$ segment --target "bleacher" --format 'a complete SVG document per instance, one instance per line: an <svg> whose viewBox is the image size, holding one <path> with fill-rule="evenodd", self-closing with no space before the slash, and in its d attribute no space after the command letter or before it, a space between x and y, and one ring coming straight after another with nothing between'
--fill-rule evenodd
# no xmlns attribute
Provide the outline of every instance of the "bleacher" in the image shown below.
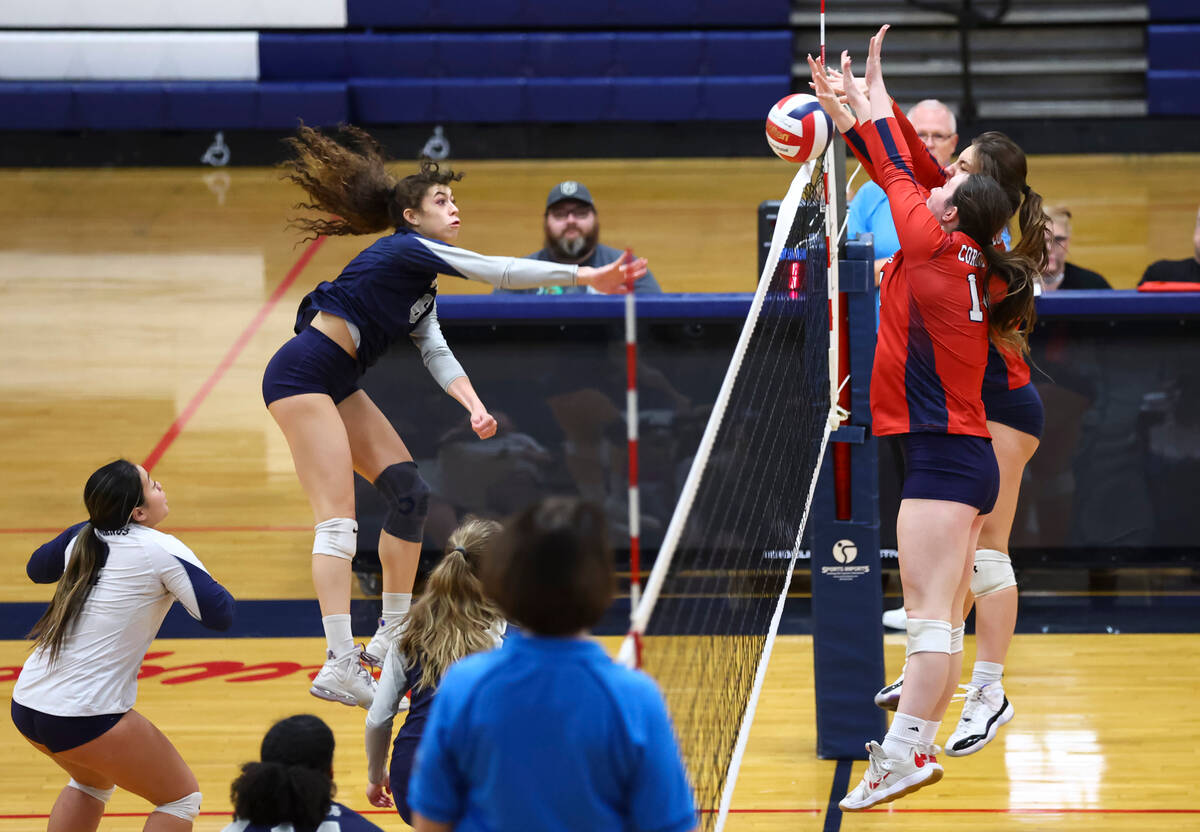
<svg viewBox="0 0 1200 832"><path fill-rule="evenodd" d="M658 122L760 119L763 103L789 92L791 56L787 0L753 0L737 5L711 0L672 0L653 4L624 0L550 5L523 0L469 3L407 2L309 0L294 14L292 5L217 3L218 11L170 1L149 8L135 0L74 9L62 2L43 9L7 10L0 38L0 129L73 130L289 129L300 119L312 125L438 123ZM78 31L81 24L105 31Z"/></svg>
<svg viewBox="0 0 1200 832"><path fill-rule="evenodd" d="M1147 92L1150 114L1168 116L1200 115L1200 4L1177 2L1170 0L1150 0L1150 21L1147 34L1147 52L1149 63L1147 78Z"/></svg>

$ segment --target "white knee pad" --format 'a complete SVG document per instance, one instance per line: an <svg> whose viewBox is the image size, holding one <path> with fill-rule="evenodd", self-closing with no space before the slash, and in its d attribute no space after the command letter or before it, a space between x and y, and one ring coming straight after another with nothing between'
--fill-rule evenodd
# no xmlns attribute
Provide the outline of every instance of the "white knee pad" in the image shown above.
<svg viewBox="0 0 1200 832"><path fill-rule="evenodd" d="M965 624L961 624L956 627L953 627L950 632L950 655L963 652L964 646L964 642Z"/></svg>
<svg viewBox="0 0 1200 832"><path fill-rule="evenodd" d="M100 789L82 784L71 778L68 783L68 787L78 790L104 803L108 803L115 791L115 786L105 790Z"/></svg>
<svg viewBox="0 0 1200 832"><path fill-rule="evenodd" d="M353 518L333 518L316 524L313 554L319 554L352 560L356 553L358 524Z"/></svg>
<svg viewBox="0 0 1200 832"><path fill-rule="evenodd" d="M175 801L157 806L153 811L164 813L193 823L200 813L202 794L197 791Z"/></svg>
<svg viewBox="0 0 1200 832"><path fill-rule="evenodd" d="M930 652L951 654L951 626L949 621L924 619L916 619L909 617L907 624L907 644L906 655L923 652Z"/></svg>
<svg viewBox="0 0 1200 832"><path fill-rule="evenodd" d="M976 597L983 597L1009 587L1016 587L1015 575L1008 555L997 550L981 549L974 553L974 568L971 580L971 590Z"/></svg>

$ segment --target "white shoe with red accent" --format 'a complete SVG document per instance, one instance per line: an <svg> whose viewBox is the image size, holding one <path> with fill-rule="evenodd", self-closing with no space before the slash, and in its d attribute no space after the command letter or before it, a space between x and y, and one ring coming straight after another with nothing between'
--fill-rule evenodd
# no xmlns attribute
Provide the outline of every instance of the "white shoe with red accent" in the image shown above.
<svg viewBox="0 0 1200 832"><path fill-rule="evenodd" d="M911 748L902 758L889 758L878 743L871 741L866 746L869 756L868 768L861 782L839 802L839 807L846 812L862 811L893 800L940 781L945 773L934 752L936 747Z"/></svg>

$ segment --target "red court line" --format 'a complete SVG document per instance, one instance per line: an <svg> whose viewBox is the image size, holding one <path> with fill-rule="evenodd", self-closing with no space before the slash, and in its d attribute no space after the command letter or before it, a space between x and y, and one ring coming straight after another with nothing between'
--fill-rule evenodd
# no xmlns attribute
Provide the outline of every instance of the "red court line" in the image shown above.
<svg viewBox="0 0 1200 832"><path fill-rule="evenodd" d="M974 813L993 814L1140 814L1156 815L1171 814L1200 814L1200 809L1075 809L1071 808L1047 809L1040 808L980 809L965 808L961 809L879 809L867 811L876 814L896 813L915 814L970 814ZM797 809L730 809L730 814L804 814L819 815L824 811L818 808ZM0 820L30 819L43 820L48 818L49 814L0 814ZM395 809L361 809L356 812L362 815L395 815ZM148 817L148 812L127 812L123 813L106 813L104 817L121 818ZM231 811L202 811L199 815L213 817L232 817Z"/></svg>
<svg viewBox="0 0 1200 832"><path fill-rule="evenodd" d="M241 532L291 532L312 531L312 525L253 525L241 526L231 525L219 526L164 526L161 530L169 534L182 533ZM53 527L28 527L24 528L0 528L0 534L45 534L56 535L62 532L63 528Z"/></svg>
<svg viewBox="0 0 1200 832"><path fill-rule="evenodd" d="M316 237L305 249L284 278L236 340L219 364L160 439L142 464L147 471L152 470L181 432L204 400L235 360L279 300L300 274L324 242L326 237Z"/></svg>

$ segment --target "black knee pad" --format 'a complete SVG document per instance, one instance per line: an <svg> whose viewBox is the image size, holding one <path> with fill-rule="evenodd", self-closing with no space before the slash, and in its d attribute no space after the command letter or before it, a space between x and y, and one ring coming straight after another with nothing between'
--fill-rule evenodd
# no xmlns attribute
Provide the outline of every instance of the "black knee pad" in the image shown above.
<svg viewBox="0 0 1200 832"><path fill-rule="evenodd" d="M420 475L416 464L410 461L391 465L379 475L374 484L389 507L383 526L384 531L402 540L420 543L423 538L423 529L428 510L430 487Z"/></svg>

